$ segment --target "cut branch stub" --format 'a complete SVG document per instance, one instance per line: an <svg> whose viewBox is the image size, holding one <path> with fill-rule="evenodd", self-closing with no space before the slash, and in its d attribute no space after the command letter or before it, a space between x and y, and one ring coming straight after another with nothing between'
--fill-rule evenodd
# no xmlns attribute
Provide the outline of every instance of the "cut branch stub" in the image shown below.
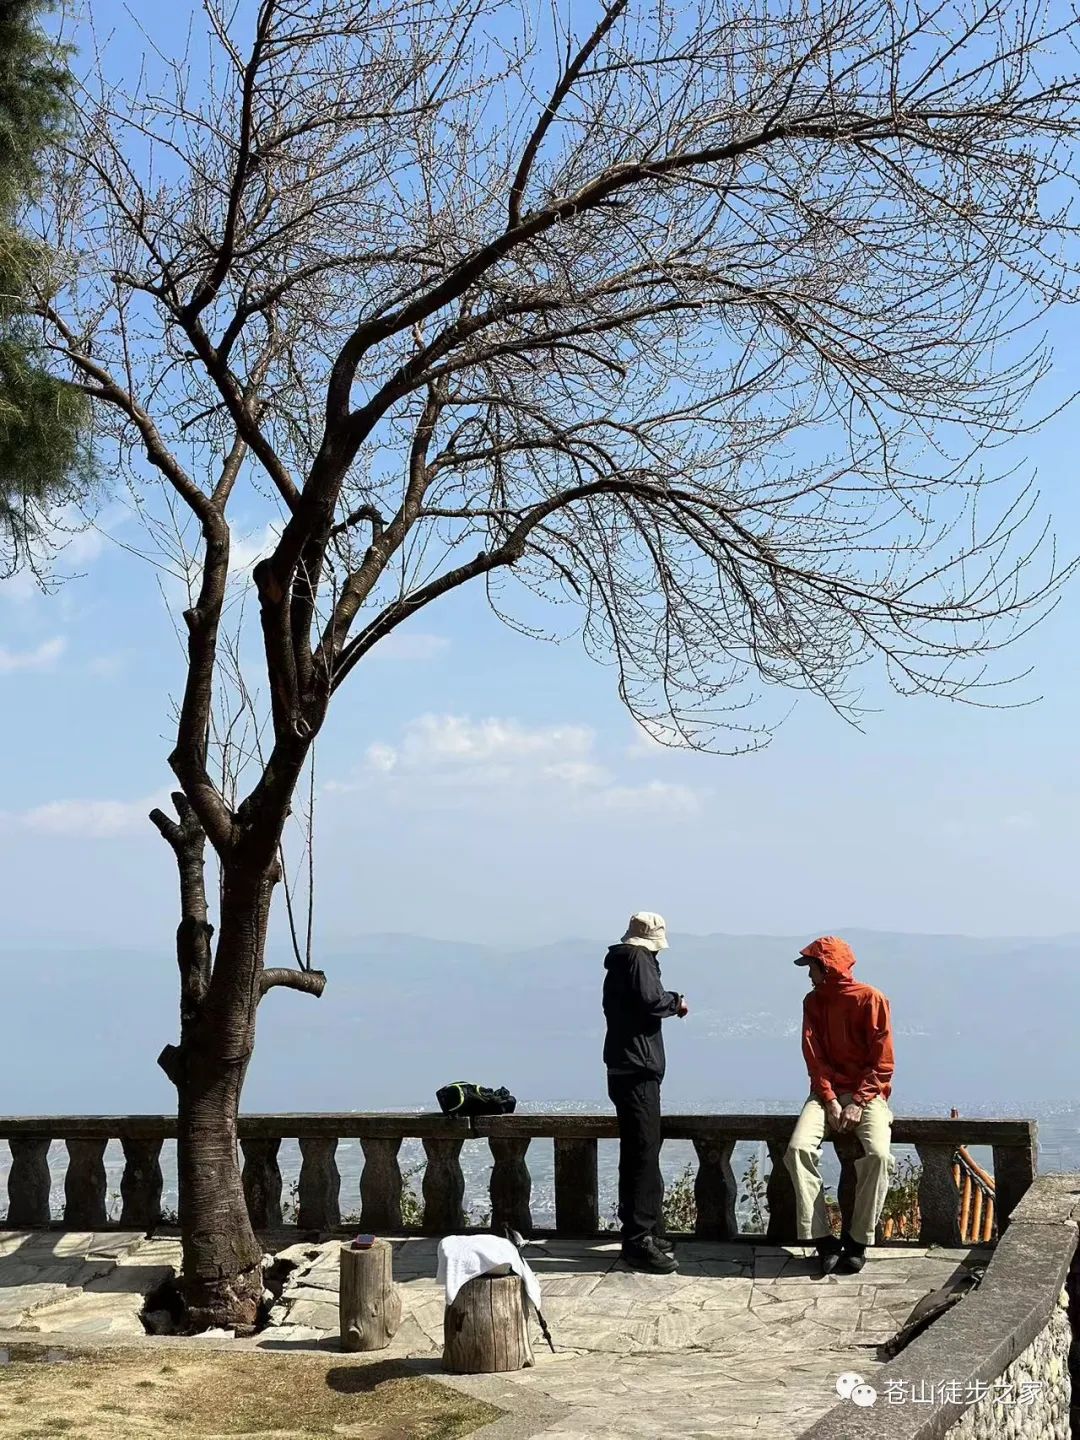
<svg viewBox="0 0 1080 1440"><path fill-rule="evenodd" d="M323 971L286 967L265 969L261 971L259 980L260 996L264 995L273 988L288 988L318 997L322 995L326 985L326 977Z"/></svg>

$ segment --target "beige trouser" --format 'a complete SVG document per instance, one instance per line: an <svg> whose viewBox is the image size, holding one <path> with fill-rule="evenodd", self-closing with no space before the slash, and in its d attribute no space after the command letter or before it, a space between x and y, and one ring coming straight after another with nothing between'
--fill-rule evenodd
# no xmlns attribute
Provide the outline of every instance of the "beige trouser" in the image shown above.
<svg viewBox="0 0 1080 1440"><path fill-rule="evenodd" d="M863 1108L862 1117L854 1133L862 1144L863 1156L855 1162L857 1184L850 1233L853 1240L866 1246L874 1243L877 1223L887 1195L892 1162L890 1151L892 1114L885 1099L878 1096ZM822 1144L829 1128L825 1106L812 1095L803 1108L785 1154L785 1162L794 1182L798 1235L801 1242L816 1241L831 1234L826 1211L820 1167ZM842 1107L851 1102L851 1095L836 1096Z"/></svg>

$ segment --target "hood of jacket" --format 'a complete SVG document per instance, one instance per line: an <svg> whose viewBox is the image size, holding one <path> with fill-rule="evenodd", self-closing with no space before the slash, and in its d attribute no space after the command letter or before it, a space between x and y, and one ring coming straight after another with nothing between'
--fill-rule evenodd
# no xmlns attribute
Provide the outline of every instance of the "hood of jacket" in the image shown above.
<svg viewBox="0 0 1080 1440"><path fill-rule="evenodd" d="M657 955L648 946L640 945L636 942L632 943L618 942L609 947L604 960L604 969L609 970L624 965L630 960L635 949L645 949L653 958Z"/></svg>
<svg viewBox="0 0 1080 1440"><path fill-rule="evenodd" d="M826 984L840 986L855 983L852 974L857 959L848 943L839 937L826 936L817 939L803 949L799 954L809 960L817 960L824 968L826 975Z"/></svg>

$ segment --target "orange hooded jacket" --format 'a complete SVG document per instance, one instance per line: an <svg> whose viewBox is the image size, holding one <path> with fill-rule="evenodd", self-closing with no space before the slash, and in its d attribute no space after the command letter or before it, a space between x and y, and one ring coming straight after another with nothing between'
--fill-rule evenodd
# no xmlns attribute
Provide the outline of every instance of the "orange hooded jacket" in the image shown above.
<svg viewBox="0 0 1080 1440"><path fill-rule="evenodd" d="M832 935L816 940L800 952L803 957L820 961L827 975L823 984L804 997L803 1050L813 1092L826 1104L841 1094L851 1094L854 1104L865 1105L878 1095L888 1100L895 1065L889 1001L880 991L852 979L855 957L847 942Z"/></svg>

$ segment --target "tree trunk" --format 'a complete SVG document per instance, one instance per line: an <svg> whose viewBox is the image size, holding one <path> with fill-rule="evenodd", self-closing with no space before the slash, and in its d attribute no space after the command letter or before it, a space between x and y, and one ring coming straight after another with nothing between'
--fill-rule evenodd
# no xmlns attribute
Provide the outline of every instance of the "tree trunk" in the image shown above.
<svg viewBox="0 0 1080 1440"><path fill-rule="evenodd" d="M339 1319L342 1350L350 1352L386 1349L399 1326L402 1314L402 1301L393 1280L391 1244L377 1239L369 1250L353 1250L347 1245L341 1245L339 1257Z"/></svg>
<svg viewBox="0 0 1080 1440"><path fill-rule="evenodd" d="M226 867L223 875L220 928L212 972L201 1007L182 1029L182 1076L179 1091L178 1164L183 1260L181 1284L192 1323L198 1328L255 1324L262 1298L261 1248L254 1234L244 1196L237 1144L237 1118L243 1082L252 1052L270 898L278 873L276 867L260 874Z"/></svg>
<svg viewBox="0 0 1080 1440"><path fill-rule="evenodd" d="M250 1223L243 1190L237 1150L237 1114L245 1064L229 1063L219 1054L205 1053L189 1056L185 1076L179 1089L177 1154L183 1255L181 1286L191 1324L197 1329L256 1324L263 1291L261 1249Z"/></svg>
<svg viewBox="0 0 1080 1440"><path fill-rule="evenodd" d="M203 870L205 836L183 794L176 794L179 825L157 810L151 818L176 852L180 874L181 918L177 933L177 955L181 978L180 1046L167 1046L158 1061L178 1089L177 1159L183 1258L180 1283L193 1329L246 1327L257 1322L263 1291L260 1246L254 1234L246 1206L237 1147L237 1118L243 1082L253 1047L270 898L279 873L276 864L262 869L225 865L221 891L221 925L212 962Z"/></svg>
<svg viewBox="0 0 1080 1440"><path fill-rule="evenodd" d="M505 1276L490 1274L477 1277L462 1285L452 1305L445 1308L443 1366L449 1373L468 1374L509 1372L533 1366L534 1359L528 1332L524 1281L514 1273Z"/></svg>

